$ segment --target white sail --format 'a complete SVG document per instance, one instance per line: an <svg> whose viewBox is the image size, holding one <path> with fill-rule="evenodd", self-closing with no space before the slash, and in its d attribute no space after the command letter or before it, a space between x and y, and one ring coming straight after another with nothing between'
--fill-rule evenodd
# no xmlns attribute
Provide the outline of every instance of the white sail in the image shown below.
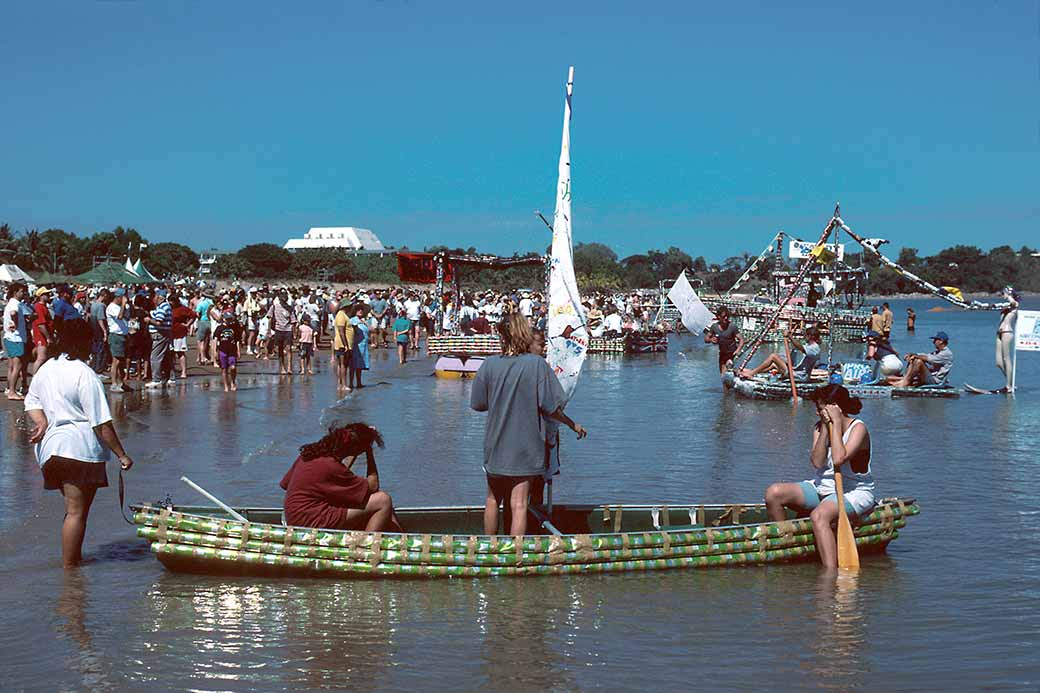
<svg viewBox="0 0 1040 693"><path fill-rule="evenodd" d="M585 313L581 302L574 270L572 248L570 147L569 129L574 68L570 67L567 83L556 204L554 217L549 280L548 313L546 335L548 362L558 377L568 400L574 392L588 350L588 336Z"/></svg>

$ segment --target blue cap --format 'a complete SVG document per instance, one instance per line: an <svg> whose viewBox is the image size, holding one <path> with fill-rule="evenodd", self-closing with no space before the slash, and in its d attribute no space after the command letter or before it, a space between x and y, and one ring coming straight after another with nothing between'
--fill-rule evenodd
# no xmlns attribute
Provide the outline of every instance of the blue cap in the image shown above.
<svg viewBox="0 0 1040 693"><path fill-rule="evenodd" d="M123 288L116 288L113 292L115 296L120 297L125 296L127 291Z"/></svg>
<svg viewBox="0 0 1040 693"><path fill-rule="evenodd" d="M157 296L165 298L167 295L167 291L164 289L158 289L154 292Z"/></svg>
<svg viewBox="0 0 1040 693"><path fill-rule="evenodd" d="M872 330L868 330L865 335L868 338L880 338L882 335L876 331Z"/></svg>
<svg viewBox="0 0 1040 693"><path fill-rule="evenodd" d="M938 331L931 339L935 340L937 339L949 343L949 338L946 332L942 331Z"/></svg>
<svg viewBox="0 0 1040 693"><path fill-rule="evenodd" d="M836 371L829 374L828 383L833 384L839 385L843 384L843 377L841 371Z"/></svg>

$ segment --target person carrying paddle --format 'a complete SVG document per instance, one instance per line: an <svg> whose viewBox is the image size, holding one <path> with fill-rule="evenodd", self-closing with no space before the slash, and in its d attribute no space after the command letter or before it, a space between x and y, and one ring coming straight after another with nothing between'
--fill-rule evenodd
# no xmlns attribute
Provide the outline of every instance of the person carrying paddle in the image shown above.
<svg viewBox="0 0 1040 693"><path fill-rule="evenodd" d="M383 438L376 429L363 423L353 423L340 427L333 427L321 440L299 447L300 454L279 484L287 492L284 501L285 521L292 526L373 531L403 531L396 517L390 495L380 489L380 481L374 453L374 446L384 447ZM367 467L366 476L355 475L350 468L361 454L366 456Z"/></svg>
<svg viewBox="0 0 1040 693"><path fill-rule="evenodd" d="M816 547L823 566L837 568L837 542L832 524L839 517L835 489L835 470L843 476L844 504L848 516L861 517L875 506L875 487L870 463L871 451L870 433L862 420L854 417L862 409L862 402L841 385L832 384L815 391L810 397L815 403L819 419L813 430L810 460L814 470L814 478L798 483L774 483L764 492L767 513L771 521L787 520L785 508L792 508L800 512L808 511L812 522Z"/></svg>

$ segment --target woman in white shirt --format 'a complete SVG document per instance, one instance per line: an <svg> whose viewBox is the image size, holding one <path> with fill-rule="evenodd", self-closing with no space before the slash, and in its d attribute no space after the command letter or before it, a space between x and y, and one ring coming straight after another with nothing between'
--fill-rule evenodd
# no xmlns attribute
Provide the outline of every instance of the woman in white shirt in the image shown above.
<svg viewBox="0 0 1040 693"><path fill-rule="evenodd" d="M25 327L25 312L21 303L27 295L27 288L25 284L19 283L12 283L7 290L7 303L3 311L3 346L8 358L7 388L6 397L10 400L21 400L25 398L19 393L19 385L22 375L23 362L27 357L26 351L27 335Z"/></svg>
<svg viewBox="0 0 1040 693"><path fill-rule="evenodd" d="M36 444L35 452L47 489L60 490L64 497L65 515L62 531L62 557L65 568L76 567L82 560L82 547L88 514L97 489L108 485L105 464L110 458L110 452L115 452L122 470L129 470L134 463L126 453L113 426L103 384L87 363L91 353L92 330L85 321L69 321L62 327L56 351L59 355L44 363L33 378L25 402L25 410L32 423L30 442Z"/></svg>

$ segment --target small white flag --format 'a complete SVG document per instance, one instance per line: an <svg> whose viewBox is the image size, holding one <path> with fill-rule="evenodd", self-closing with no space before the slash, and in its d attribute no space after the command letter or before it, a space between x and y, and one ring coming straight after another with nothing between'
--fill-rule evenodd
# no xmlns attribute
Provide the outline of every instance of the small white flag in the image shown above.
<svg viewBox="0 0 1040 693"><path fill-rule="evenodd" d="M691 334L699 335L716 319L701 301L686 277L685 271L683 270L668 293L668 298L680 311L682 318L682 323Z"/></svg>

